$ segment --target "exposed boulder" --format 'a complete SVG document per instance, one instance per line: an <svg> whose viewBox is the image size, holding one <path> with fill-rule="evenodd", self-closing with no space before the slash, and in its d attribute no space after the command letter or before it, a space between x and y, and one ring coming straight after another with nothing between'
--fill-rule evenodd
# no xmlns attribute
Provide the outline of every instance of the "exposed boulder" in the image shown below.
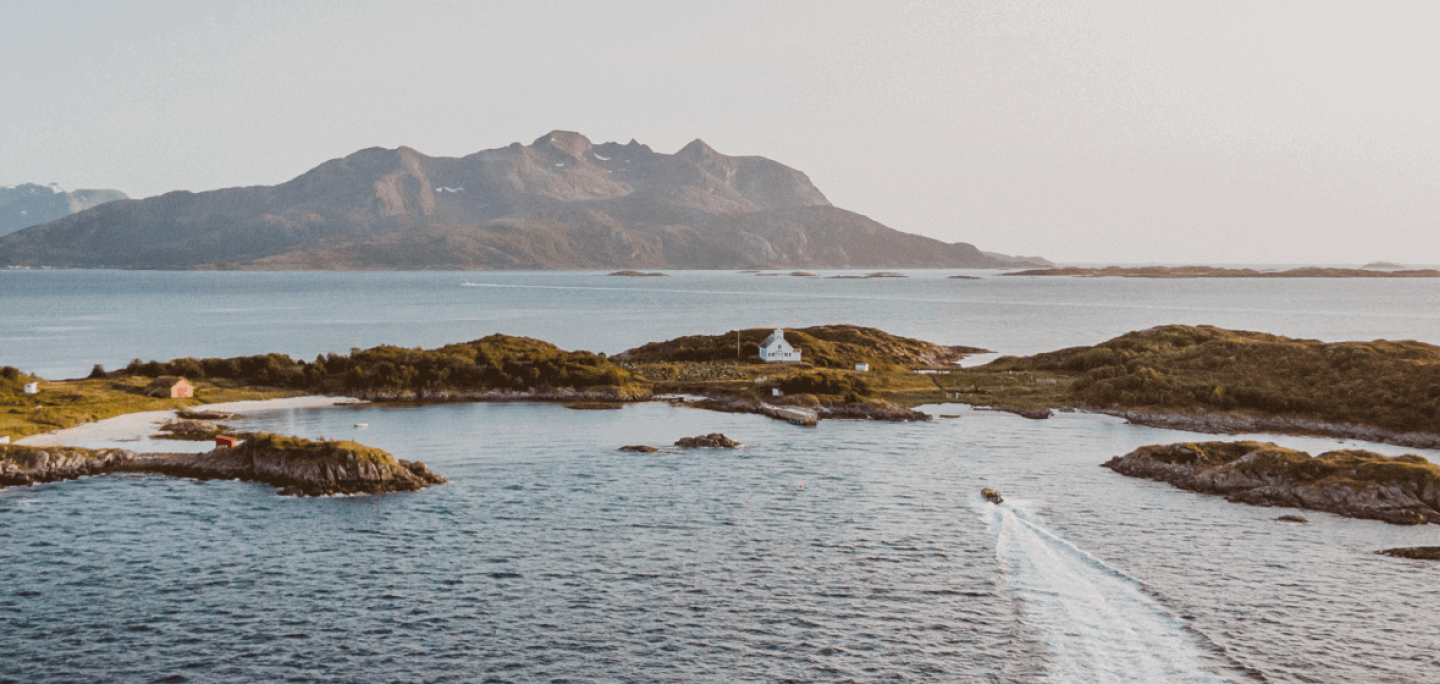
<svg viewBox="0 0 1440 684"><path fill-rule="evenodd" d="M626 452L653 453L660 451L657 448L645 445L627 445L619 448L619 451Z"/></svg>
<svg viewBox="0 0 1440 684"><path fill-rule="evenodd" d="M1425 546L1423 547L1407 547L1388 549L1374 552L1374 553L1400 558L1423 560L1440 560L1440 546Z"/></svg>
<svg viewBox="0 0 1440 684"><path fill-rule="evenodd" d="M675 442L675 446L683 448L735 448L741 445L720 433L712 433L702 436L681 438Z"/></svg>
<svg viewBox="0 0 1440 684"><path fill-rule="evenodd" d="M1037 420L1046 419L1050 418L1053 414L1051 410L1047 408L1041 409L998 408L994 410L1015 414L1028 419Z"/></svg>

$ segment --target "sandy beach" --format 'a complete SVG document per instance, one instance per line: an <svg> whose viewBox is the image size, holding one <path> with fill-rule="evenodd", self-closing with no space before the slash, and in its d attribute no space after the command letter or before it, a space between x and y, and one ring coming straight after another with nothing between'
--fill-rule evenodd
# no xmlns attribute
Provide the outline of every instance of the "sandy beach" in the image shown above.
<svg viewBox="0 0 1440 684"><path fill-rule="evenodd" d="M179 409L159 411L137 412L40 435L34 435L18 440L15 444L34 447L71 446L96 449L107 448L119 448L141 453L199 453L211 450L213 444L208 441L198 442L152 439L164 423L175 418ZM361 402L347 397L309 396L266 400L220 403L186 408L199 411L216 411L241 415L272 410L319 408Z"/></svg>

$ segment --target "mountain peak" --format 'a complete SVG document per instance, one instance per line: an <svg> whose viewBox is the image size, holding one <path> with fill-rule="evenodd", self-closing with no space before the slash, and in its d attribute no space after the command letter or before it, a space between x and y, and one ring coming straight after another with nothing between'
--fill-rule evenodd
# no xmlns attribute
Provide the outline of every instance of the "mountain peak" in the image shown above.
<svg viewBox="0 0 1440 684"><path fill-rule="evenodd" d="M535 141L532 146L539 149L555 149L577 159L594 146L586 136L577 132L554 130Z"/></svg>
<svg viewBox="0 0 1440 684"><path fill-rule="evenodd" d="M702 140L697 138L676 153L677 157L694 160L705 159L711 159L725 156L715 150Z"/></svg>

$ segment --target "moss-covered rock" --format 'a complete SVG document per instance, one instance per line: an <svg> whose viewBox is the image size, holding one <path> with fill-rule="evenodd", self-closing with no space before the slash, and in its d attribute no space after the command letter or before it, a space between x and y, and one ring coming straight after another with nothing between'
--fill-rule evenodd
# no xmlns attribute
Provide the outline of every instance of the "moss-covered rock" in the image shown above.
<svg viewBox="0 0 1440 684"><path fill-rule="evenodd" d="M348 441L323 442L259 433L242 435L242 444L201 454L138 455L124 450L92 450L69 447L43 449L0 444L0 487L73 479L83 476L119 472L152 473L200 479L237 479L262 482L281 488L280 494L316 496L330 494L385 493L417 490L447 482L422 463L399 460L387 452Z"/></svg>
<svg viewBox="0 0 1440 684"><path fill-rule="evenodd" d="M1106 462L1103 466L1127 475L1163 481L1187 490L1224 495L1227 500L1265 506L1286 506L1325 511L1351 517L1375 519L1397 524L1440 523L1440 467L1415 454L1392 457L1361 450L1338 450L1315 456L1269 443L1243 441L1187 443L1145 446Z"/></svg>

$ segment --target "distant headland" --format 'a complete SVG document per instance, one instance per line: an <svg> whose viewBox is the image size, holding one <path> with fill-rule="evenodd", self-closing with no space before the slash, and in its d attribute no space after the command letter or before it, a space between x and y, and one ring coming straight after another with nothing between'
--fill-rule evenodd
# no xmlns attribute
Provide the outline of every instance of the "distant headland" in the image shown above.
<svg viewBox="0 0 1440 684"><path fill-rule="evenodd" d="M1306 267L1278 271L1206 266L1150 267L1127 267L1113 266L1102 268L1069 267L1028 270L1000 274L1007 276L1128 277L1133 278L1374 278L1378 277L1415 278L1440 277L1440 270L1430 269L1406 270L1397 265L1382 265L1370 264L1361 269Z"/></svg>
<svg viewBox="0 0 1440 684"><path fill-rule="evenodd" d="M0 238L0 266L152 269L333 270L476 270L1018 268L1051 265L1039 257L1012 257L895 230L861 215L834 206L803 172L764 157L724 155L697 139L673 154L658 153L640 142L595 144L579 133L554 131L527 145L516 143L458 158L430 157L408 147L367 149L324 163L285 184L194 192L178 191L146 199L111 202Z"/></svg>

